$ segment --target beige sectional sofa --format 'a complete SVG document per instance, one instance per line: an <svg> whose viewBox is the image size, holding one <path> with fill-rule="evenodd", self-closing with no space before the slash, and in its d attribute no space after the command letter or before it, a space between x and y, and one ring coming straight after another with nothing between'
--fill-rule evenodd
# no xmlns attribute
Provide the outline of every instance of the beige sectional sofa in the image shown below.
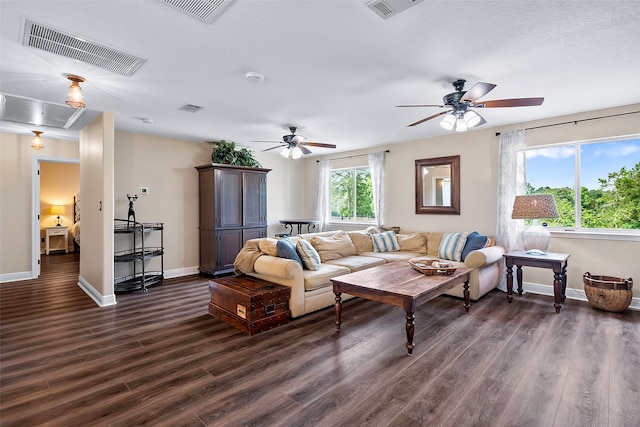
<svg viewBox="0 0 640 427"><path fill-rule="evenodd" d="M396 261L405 262L414 257L423 257L438 258L439 247L445 233L429 232L405 233L395 235L400 247L397 251L375 252L370 232L364 231L331 231L328 232L301 234L291 238L294 242L298 239L305 239L313 245L322 261L317 270L304 269L297 260L278 257L276 249L277 240L270 238L254 239L247 241L235 261L235 274L246 274L291 287L290 310L293 318L334 305L335 300L331 279L337 276ZM469 284L471 300L476 300L497 286L500 273L499 262L505 251L503 247L492 245L493 239L489 238L489 246L469 252L464 262L451 262L454 266L473 268ZM462 298L462 284L446 294ZM352 297L343 294L343 301ZM345 237L351 244L345 243Z"/></svg>

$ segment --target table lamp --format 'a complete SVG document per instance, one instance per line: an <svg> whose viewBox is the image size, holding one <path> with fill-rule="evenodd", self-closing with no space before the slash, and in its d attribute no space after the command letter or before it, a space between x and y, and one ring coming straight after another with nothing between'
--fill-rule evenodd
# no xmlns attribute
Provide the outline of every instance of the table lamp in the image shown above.
<svg viewBox="0 0 640 427"><path fill-rule="evenodd" d="M512 219L531 219L532 223L522 231L522 238L525 250L530 254L541 255L546 254L550 239L550 233L539 223L538 219L545 218L555 218L559 217L553 194L532 194L530 195L521 195L515 197L512 214Z"/></svg>
<svg viewBox="0 0 640 427"><path fill-rule="evenodd" d="M51 214L53 215L57 215L56 224L56 226L61 226L60 215L64 215L66 212L65 206L63 205L52 205L51 208Z"/></svg>

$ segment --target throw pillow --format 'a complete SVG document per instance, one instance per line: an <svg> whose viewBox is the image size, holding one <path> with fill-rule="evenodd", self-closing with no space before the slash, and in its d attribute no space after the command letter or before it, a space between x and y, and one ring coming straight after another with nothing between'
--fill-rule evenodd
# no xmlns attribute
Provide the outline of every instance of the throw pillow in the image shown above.
<svg viewBox="0 0 640 427"><path fill-rule="evenodd" d="M277 253L278 257L283 258L295 260L297 262L302 266L303 266L302 260L300 258L296 250L296 245L288 238L282 238L277 241L276 246Z"/></svg>
<svg viewBox="0 0 640 427"><path fill-rule="evenodd" d="M409 235L403 234L398 234L396 235L401 251L414 252L419 253L426 254L427 250L427 244L426 239L424 233L414 233Z"/></svg>
<svg viewBox="0 0 640 427"><path fill-rule="evenodd" d="M356 249L346 232L342 231L338 231L334 235L329 237L317 236L312 237L310 241L320 256L322 262L340 258L347 256L354 255L357 253Z"/></svg>
<svg viewBox="0 0 640 427"><path fill-rule="evenodd" d="M485 248L489 240L488 236L482 235L475 231L467 236L466 242L463 250L461 254L461 261L465 261L468 254L474 250Z"/></svg>
<svg viewBox="0 0 640 427"><path fill-rule="evenodd" d="M367 252L372 252L373 248L371 236L367 233L362 231L355 231L351 232L348 232L349 237L356 248L357 253L360 254Z"/></svg>
<svg viewBox="0 0 640 427"><path fill-rule="evenodd" d="M455 261L461 261L461 255L465 245L468 234L468 231L463 233L445 233L440 243L438 253L438 257L444 259Z"/></svg>
<svg viewBox="0 0 640 427"><path fill-rule="evenodd" d="M260 239L258 243L260 251L268 255L276 257L278 256L277 251L276 244L277 246L277 240L272 238L262 238L264 239Z"/></svg>
<svg viewBox="0 0 640 427"><path fill-rule="evenodd" d="M371 237L373 244L374 252L383 252L398 251L400 250L400 246L394 232L392 231L388 231L377 234L372 234Z"/></svg>
<svg viewBox="0 0 640 427"><path fill-rule="evenodd" d="M317 271L320 267L321 262L319 254L317 252L310 242L309 242L304 239L300 239L296 245L296 250L302 261L303 267L308 270Z"/></svg>

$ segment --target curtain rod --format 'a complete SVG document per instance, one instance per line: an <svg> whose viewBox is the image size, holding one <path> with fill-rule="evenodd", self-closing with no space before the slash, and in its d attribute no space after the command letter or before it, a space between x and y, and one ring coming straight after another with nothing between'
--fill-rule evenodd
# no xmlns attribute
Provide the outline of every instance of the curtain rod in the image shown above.
<svg viewBox="0 0 640 427"><path fill-rule="evenodd" d="M583 119L576 120L558 123L538 126L523 129L526 131L549 127L568 124L577 124L578 122L582 122L601 119L614 117L627 115L632 114L640 113L640 109L639 111L635 111L616 114L591 118ZM501 133L500 132L496 132L495 135L500 137Z"/></svg>
<svg viewBox="0 0 640 427"><path fill-rule="evenodd" d="M353 158L357 157L368 156L369 152L368 154L364 154L356 155L341 157L330 159L328 159L329 161L343 159ZM388 153L391 151L388 149L383 152ZM319 162L321 160L316 160L316 162Z"/></svg>

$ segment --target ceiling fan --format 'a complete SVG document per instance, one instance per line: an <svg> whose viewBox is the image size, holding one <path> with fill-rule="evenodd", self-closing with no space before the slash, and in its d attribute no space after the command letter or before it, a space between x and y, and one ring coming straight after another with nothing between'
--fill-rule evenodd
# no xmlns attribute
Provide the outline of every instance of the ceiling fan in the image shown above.
<svg viewBox="0 0 640 427"><path fill-rule="evenodd" d="M282 136L284 143L277 141L251 141L254 142L261 142L278 143L278 146L264 150L262 151L270 151L282 147L286 147L279 153L284 157L295 159L299 158L304 154L311 154L311 150L308 149L307 146L321 147L326 148L336 148L336 145L316 142L306 141L306 137L295 134L297 127L291 125L289 128L291 134Z"/></svg>
<svg viewBox="0 0 640 427"><path fill-rule="evenodd" d="M487 122L477 113L473 109L479 108L491 108L512 107L535 106L541 105L544 101L544 97L528 98L504 99L500 100L478 101L478 99L485 95L497 86L491 83L479 82L474 85L467 91L463 91L466 80L462 79L457 79L452 84L456 91L443 96L443 105L399 105L396 107L430 107L447 108L447 110L430 116L416 122L409 124L408 127L415 126L443 115L447 115L440 124L444 128L448 130L465 131L472 127L481 125Z"/></svg>

